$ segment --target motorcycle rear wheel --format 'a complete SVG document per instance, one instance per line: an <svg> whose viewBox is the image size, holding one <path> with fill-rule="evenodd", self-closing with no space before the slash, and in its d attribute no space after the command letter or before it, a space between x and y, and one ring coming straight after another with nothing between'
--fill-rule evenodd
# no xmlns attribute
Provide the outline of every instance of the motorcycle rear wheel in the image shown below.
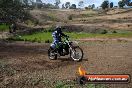
<svg viewBox="0 0 132 88"><path fill-rule="evenodd" d="M56 50L50 47L48 51L48 58L51 60L56 60L57 58L57 54Z"/></svg>

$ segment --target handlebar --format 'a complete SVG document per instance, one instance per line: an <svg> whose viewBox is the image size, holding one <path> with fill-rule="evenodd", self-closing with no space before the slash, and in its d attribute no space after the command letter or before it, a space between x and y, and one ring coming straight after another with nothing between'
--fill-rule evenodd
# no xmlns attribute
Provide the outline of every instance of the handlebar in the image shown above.
<svg viewBox="0 0 132 88"><path fill-rule="evenodd" d="M65 43L65 41L69 41L69 39L70 37L66 35L67 36L63 36L64 40Z"/></svg>

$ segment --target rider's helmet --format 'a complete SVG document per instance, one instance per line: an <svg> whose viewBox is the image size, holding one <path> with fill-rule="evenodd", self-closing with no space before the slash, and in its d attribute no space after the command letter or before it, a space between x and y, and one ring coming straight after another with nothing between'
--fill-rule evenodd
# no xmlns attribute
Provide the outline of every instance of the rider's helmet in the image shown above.
<svg viewBox="0 0 132 88"><path fill-rule="evenodd" d="M55 31L56 29L57 33L61 33L61 31L62 33L61 26L56 26Z"/></svg>

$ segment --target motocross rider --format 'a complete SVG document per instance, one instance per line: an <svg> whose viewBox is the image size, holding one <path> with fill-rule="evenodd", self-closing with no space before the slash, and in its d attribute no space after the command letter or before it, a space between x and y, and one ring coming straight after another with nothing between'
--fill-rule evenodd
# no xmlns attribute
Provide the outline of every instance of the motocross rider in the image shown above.
<svg viewBox="0 0 132 88"><path fill-rule="evenodd" d="M63 33L61 29L63 29L59 26L58 25L55 29L55 30L52 34L53 39L53 43L51 45L52 48L55 49L56 49L56 45L59 45L59 51L60 55L64 55L63 54L62 42L61 37L69 37Z"/></svg>

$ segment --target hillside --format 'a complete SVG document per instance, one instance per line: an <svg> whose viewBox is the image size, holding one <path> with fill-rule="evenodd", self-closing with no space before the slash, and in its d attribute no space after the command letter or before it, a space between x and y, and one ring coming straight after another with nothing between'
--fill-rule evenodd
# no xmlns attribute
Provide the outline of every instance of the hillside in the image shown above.
<svg viewBox="0 0 132 88"><path fill-rule="evenodd" d="M91 29L95 30L99 29L114 30L130 30L131 32L132 28L132 9L113 9L111 10L110 10L106 13L101 12L97 11L87 10L33 10L29 12L34 16L32 17L34 17L38 19L40 23L40 27L41 25L42 27L48 25L56 25L58 23L62 25L70 26L68 27L70 28L74 26L79 27L77 28L82 28L82 25L84 29L87 30ZM70 15L72 19L70 21L69 19Z"/></svg>

